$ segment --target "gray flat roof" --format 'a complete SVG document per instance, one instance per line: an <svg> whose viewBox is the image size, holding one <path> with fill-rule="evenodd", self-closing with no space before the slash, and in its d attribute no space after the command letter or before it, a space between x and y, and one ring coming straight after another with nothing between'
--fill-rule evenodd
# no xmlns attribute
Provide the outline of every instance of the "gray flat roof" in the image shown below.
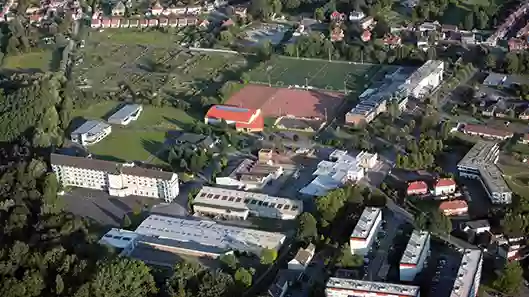
<svg viewBox="0 0 529 297"><path fill-rule="evenodd" d="M79 127L72 132L72 134L90 134L95 135L100 133L105 129L111 125L108 124L100 121L94 120L88 120Z"/></svg>
<svg viewBox="0 0 529 297"><path fill-rule="evenodd" d="M366 207L363 211L360 218L357 223L350 237L357 238L367 238L372 231L372 229L378 216L381 215L382 209L373 207Z"/></svg>
<svg viewBox="0 0 529 297"><path fill-rule="evenodd" d="M419 260L421 255L424 251L423 251L430 236L429 232L424 231L414 230L407 245L401 260L400 264L417 264L418 260Z"/></svg>
<svg viewBox="0 0 529 297"><path fill-rule="evenodd" d="M482 254L481 250L465 249L463 253L462 261L457 273L457 277L454 284L450 297L464 297L469 296L471 287L474 285L474 278L476 274L482 263ZM476 291L479 288L475 288Z"/></svg>
<svg viewBox="0 0 529 297"><path fill-rule="evenodd" d="M367 281L348 279L343 278L331 277L328 281L326 287L327 290L336 290L340 291L347 290L353 291L353 297L354 295L354 291L365 292L379 293L384 294L389 294L403 296L419 296L419 287L417 286L404 285L381 282Z"/></svg>
<svg viewBox="0 0 529 297"><path fill-rule="evenodd" d="M116 122L122 121L136 112L141 108L141 105L137 104L127 104L119 109L118 111L111 115L108 119L109 122Z"/></svg>

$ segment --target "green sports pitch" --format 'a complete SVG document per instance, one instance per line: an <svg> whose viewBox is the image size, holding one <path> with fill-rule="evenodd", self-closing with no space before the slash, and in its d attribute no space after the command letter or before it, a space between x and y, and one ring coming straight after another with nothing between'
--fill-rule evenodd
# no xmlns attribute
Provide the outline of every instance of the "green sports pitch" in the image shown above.
<svg viewBox="0 0 529 297"><path fill-rule="evenodd" d="M251 83L270 84L274 86L285 87L296 85L301 86L307 84L314 88L343 92L346 87L348 92L360 93L366 88L373 77L382 69L389 66L366 64L360 64L351 62L318 60L289 58L283 57L275 57L270 60L262 64L249 72L249 79Z"/></svg>

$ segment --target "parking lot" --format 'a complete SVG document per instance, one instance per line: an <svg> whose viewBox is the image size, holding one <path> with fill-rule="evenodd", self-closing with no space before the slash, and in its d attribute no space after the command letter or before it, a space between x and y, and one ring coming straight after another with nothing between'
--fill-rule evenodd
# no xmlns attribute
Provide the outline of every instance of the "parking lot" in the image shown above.
<svg viewBox="0 0 529 297"><path fill-rule="evenodd" d="M427 264L415 282L421 285L425 288L425 295L433 297L449 296L454 284L461 261L462 255L456 250L451 248L444 243L432 240L430 256L427 260Z"/></svg>

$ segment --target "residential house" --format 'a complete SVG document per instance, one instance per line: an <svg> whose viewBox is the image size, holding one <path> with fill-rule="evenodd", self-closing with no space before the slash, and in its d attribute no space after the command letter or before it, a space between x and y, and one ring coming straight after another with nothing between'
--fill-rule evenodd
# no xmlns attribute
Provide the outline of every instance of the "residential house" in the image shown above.
<svg viewBox="0 0 529 297"><path fill-rule="evenodd" d="M331 32L330 37L331 41L335 42L338 41L342 41L345 35L344 34L343 30L340 26L336 26Z"/></svg>
<svg viewBox="0 0 529 297"><path fill-rule="evenodd" d="M126 7L123 2L119 1L118 1L114 7L113 7L111 12L113 16L124 16L126 12Z"/></svg>
<svg viewBox="0 0 529 297"><path fill-rule="evenodd" d="M510 38L512 39L509 39L508 44L509 51L522 51L527 49L528 47L529 49L529 45L526 40L514 38Z"/></svg>
<svg viewBox="0 0 529 297"><path fill-rule="evenodd" d="M367 30L365 30L361 35L361 40L364 42L369 42L367 41L371 40L371 36L372 36L371 32Z"/></svg>
<svg viewBox="0 0 529 297"><path fill-rule="evenodd" d="M226 19L228 20L224 20L221 24L221 27L226 28L234 25L235 24L233 20L231 19Z"/></svg>
<svg viewBox="0 0 529 297"><path fill-rule="evenodd" d="M468 213L468 204L463 200L453 200L451 201L446 201L441 203L439 207L440 211L446 216L456 216L463 215Z"/></svg>
<svg viewBox="0 0 529 297"><path fill-rule="evenodd" d="M428 188L427 184L423 181L416 181L409 183L406 192L408 196L415 195L422 195L427 193L428 192Z"/></svg>
<svg viewBox="0 0 529 297"><path fill-rule="evenodd" d="M529 120L529 108L525 109L519 116L519 119L525 120Z"/></svg>
<svg viewBox="0 0 529 297"><path fill-rule="evenodd" d="M523 144L529 144L529 134L525 134L520 138L519 142Z"/></svg>
<svg viewBox="0 0 529 297"><path fill-rule="evenodd" d="M486 138L496 139L501 140L505 140L512 137L513 133L509 131L488 127L483 125L465 124L461 131L463 133L475 136L480 136Z"/></svg>
<svg viewBox="0 0 529 297"><path fill-rule="evenodd" d="M461 42L464 44L466 44L471 45L476 43L475 34L471 32L463 32L460 34L461 38Z"/></svg>
<svg viewBox="0 0 529 297"><path fill-rule="evenodd" d="M402 43L402 39L400 36L396 35L388 34L390 35L386 35L383 39L383 43L388 46L391 47L396 47L401 45Z"/></svg>
<svg viewBox="0 0 529 297"><path fill-rule="evenodd" d="M437 196L445 195L454 193L456 190L456 184L454 180L450 178L443 178L438 180L437 180L434 185L433 193L436 197Z"/></svg>
<svg viewBox="0 0 529 297"><path fill-rule="evenodd" d="M375 19L371 16L368 16L360 21L360 25L363 30L366 30L374 26L376 23Z"/></svg>
<svg viewBox="0 0 529 297"><path fill-rule="evenodd" d="M157 16L162 14L164 10L164 9L158 1L151 7L151 11L152 15Z"/></svg>
<svg viewBox="0 0 529 297"><path fill-rule="evenodd" d="M497 105L495 104L493 104L486 108L482 113L483 116L494 117L496 109L497 109Z"/></svg>
<svg viewBox="0 0 529 297"><path fill-rule="evenodd" d="M337 12L339 11L335 11L331 13L330 18L331 22L343 22L345 19L345 14L343 13Z"/></svg>
<svg viewBox="0 0 529 297"><path fill-rule="evenodd" d="M349 16L349 20L352 22L360 22L365 18L365 14L361 11L352 11Z"/></svg>
<svg viewBox="0 0 529 297"><path fill-rule="evenodd" d="M481 233L490 231L491 228L489 223L488 220L475 220L471 221L463 222L462 227L462 231L472 234L476 235Z"/></svg>
<svg viewBox="0 0 529 297"><path fill-rule="evenodd" d="M181 133L175 140L176 145L189 145L196 149L204 149L206 150L213 149L218 142L219 141L208 135L197 134L191 133Z"/></svg>
<svg viewBox="0 0 529 297"><path fill-rule="evenodd" d="M293 259L292 260L288 262L288 269L298 271L304 271L311 261L314 256L315 252L315 245L311 243L306 247L308 248L300 248Z"/></svg>

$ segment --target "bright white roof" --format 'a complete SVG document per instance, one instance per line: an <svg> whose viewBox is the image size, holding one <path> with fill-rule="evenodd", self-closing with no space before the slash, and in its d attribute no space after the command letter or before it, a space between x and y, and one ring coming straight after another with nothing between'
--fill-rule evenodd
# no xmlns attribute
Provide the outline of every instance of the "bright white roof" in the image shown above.
<svg viewBox="0 0 529 297"><path fill-rule="evenodd" d="M129 117L133 114L137 112L141 107L141 105L137 104L127 104L119 109L118 111L111 115L108 119L109 122L117 122L126 120Z"/></svg>
<svg viewBox="0 0 529 297"><path fill-rule="evenodd" d="M378 216L381 216L382 209L373 207L365 207L351 235L351 237L356 238L367 238L372 231L372 229Z"/></svg>
<svg viewBox="0 0 529 297"><path fill-rule="evenodd" d="M142 235L155 237L187 243L192 243L196 245L206 246L218 248L226 250L252 250L257 247L262 248L279 249L285 238L284 234L230 226L220 224L214 221L204 220L190 220L157 215L149 215L138 227L135 232Z"/></svg>
<svg viewBox="0 0 529 297"><path fill-rule="evenodd" d="M354 297L354 291L361 291L363 296L366 291L375 293L384 294L391 294L401 296L412 296L414 297L419 295L419 287L417 286L403 285L387 283L366 281L356 280L332 277L327 281L326 289L332 291L333 289L342 291L344 290L350 290Z"/></svg>
<svg viewBox="0 0 529 297"><path fill-rule="evenodd" d="M424 231L414 230L407 245L401 260L400 264L418 264L418 260L423 253L428 251L423 251L430 236L429 232Z"/></svg>
<svg viewBox="0 0 529 297"><path fill-rule="evenodd" d="M72 134L85 134L96 135L100 133L105 129L111 125L99 121L93 120L89 120L84 123L79 127L72 132Z"/></svg>
<svg viewBox="0 0 529 297"><path fill-rule="evenodd" d="M113 228L105 234L99 241L100 244L106 244L116 248L120 248L123 249L129 246L138 236L135 232L129 231L127 230Z"/></svg>

